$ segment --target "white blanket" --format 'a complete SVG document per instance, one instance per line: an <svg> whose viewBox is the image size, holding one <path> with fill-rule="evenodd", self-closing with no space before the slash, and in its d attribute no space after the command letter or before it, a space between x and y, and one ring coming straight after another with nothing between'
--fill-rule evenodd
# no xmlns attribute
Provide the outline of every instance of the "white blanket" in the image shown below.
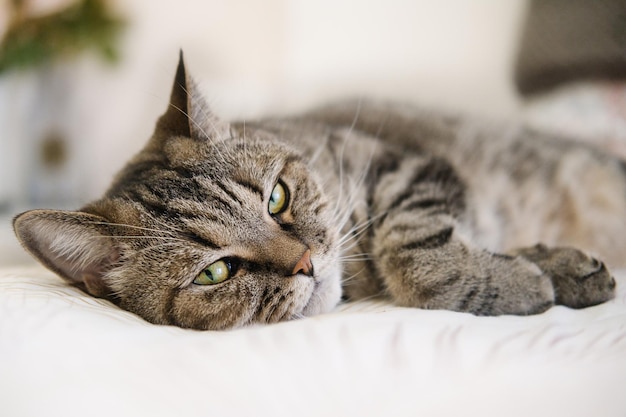
<svg viewBox="0 0 626 417"><path fill-rule="evenodd" d="M92 299L40 267L0 269L0 416L28 416L348 416L626 416L626 270L617 272L618 292L616 299L606 304L578 311L558 306L541 315L528 317L477 317L467 314L399 308L380 300L345 304L331 314L287 323L222 332L203 332L153 325L104 301Z"/></svg>

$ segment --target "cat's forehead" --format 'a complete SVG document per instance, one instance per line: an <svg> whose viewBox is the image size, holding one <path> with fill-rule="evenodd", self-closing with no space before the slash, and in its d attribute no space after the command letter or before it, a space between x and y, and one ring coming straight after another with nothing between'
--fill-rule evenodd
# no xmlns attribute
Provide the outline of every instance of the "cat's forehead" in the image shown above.
<svg viewBox="0 0 626 417"><path fill-rule="evenodd" d="M162 146L162 152L168 166L174 169L180 168L189 169L195 173L222 176L244 176L254 180L273 176L288 163L301 159L300 155L295 151L276 142L251 138L228 138L223 140L205 141L200 142L189 138L173 138Z"/></svg>
<svg viewBox="0 0 626 417"><path fill-rule="evenodd" d="M306 187L312 179L304 161L297 153L281 145L261 140L232 138L210 143L200 143L188 138L175 138L160 149L161 157L151 160L139 159L128 165L101 202L114 201L132 202L126 210L119 210L119 204L110 204L98 211L105 213L137 213L133 215L113 216L117 222L130 223L143 227L148 223L163 223L188 231L220 247L249 240L245 230L255 230L257 237L261 237L266 219L267 202L279 179L291 188L291 193L296 196L300 187Z"/></svg>

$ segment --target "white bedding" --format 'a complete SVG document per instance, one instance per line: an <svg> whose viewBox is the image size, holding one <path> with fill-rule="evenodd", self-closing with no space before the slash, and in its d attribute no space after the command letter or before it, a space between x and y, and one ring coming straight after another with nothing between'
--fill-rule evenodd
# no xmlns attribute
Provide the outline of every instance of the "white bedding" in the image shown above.
<svg viewBox="0 0 626 417"><path fill-rule="evenodd" d="M225 416L229 415L314 416L464 416L626 416L626 270L617 272L618 292L616 299L604 305L577 311L558 306L539 316L484 318L452 312L396 308L380 300L341 305L331 314L276 325L221 332L202 332L152 325L106 302L90 298L40 267L0 269L0 416Z"/></svg>

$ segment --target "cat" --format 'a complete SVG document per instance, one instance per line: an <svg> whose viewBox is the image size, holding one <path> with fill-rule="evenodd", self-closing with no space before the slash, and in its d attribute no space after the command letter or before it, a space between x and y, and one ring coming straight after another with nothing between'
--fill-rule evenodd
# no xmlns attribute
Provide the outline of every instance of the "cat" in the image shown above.
<svg viewBox="0 0 626 417"><path fill-rule="evenodd" d="M383 296L398 305L429 309L444 309L481 315L540 314L556 304L582 309L614 298L616 283L604 262L586 254L590 250L601 254L609 265L623 265L626 242L626 164L587 145L553 138L525 128L483 124L402 105L347 101L299 115L244 123L223 121L212 113L186 69L181 52L168 107L147 144L117 175L105 195L77 211L33 210L17 215L12 225L21 244L48 268L91 295L105 298L152 323L199 329L229 329L257 323L271 323L329 312L341 301Z"/></svg>

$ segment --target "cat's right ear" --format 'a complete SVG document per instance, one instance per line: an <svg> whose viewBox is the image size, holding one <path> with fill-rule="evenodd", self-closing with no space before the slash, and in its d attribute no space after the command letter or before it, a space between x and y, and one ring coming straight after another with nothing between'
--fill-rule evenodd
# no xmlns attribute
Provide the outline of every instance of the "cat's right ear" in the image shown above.
<svg viewBox="0 0 626 417"><path fill-rule="evenodd" d="M116 264L120 256L120 251L113 236L109 233L106 219L91 214L80 212L49 210L33 210L21 214L15 217L13 223L15 233L22 246L49 269L93 295L97 297L108 297L112 296L112 291L106 280L106 275Z"/></svg>
<svg viewBox="0 0 626 417"><path fill-rule="evenodd" d="M178 65L171 92L169 105L167 110L160 118L157 124L157 130L163 131L170 135L182 136L202 140L219 140L228 136L230 125L214 115L192 77L186 71L182 50L180 52Z"/></svg>

